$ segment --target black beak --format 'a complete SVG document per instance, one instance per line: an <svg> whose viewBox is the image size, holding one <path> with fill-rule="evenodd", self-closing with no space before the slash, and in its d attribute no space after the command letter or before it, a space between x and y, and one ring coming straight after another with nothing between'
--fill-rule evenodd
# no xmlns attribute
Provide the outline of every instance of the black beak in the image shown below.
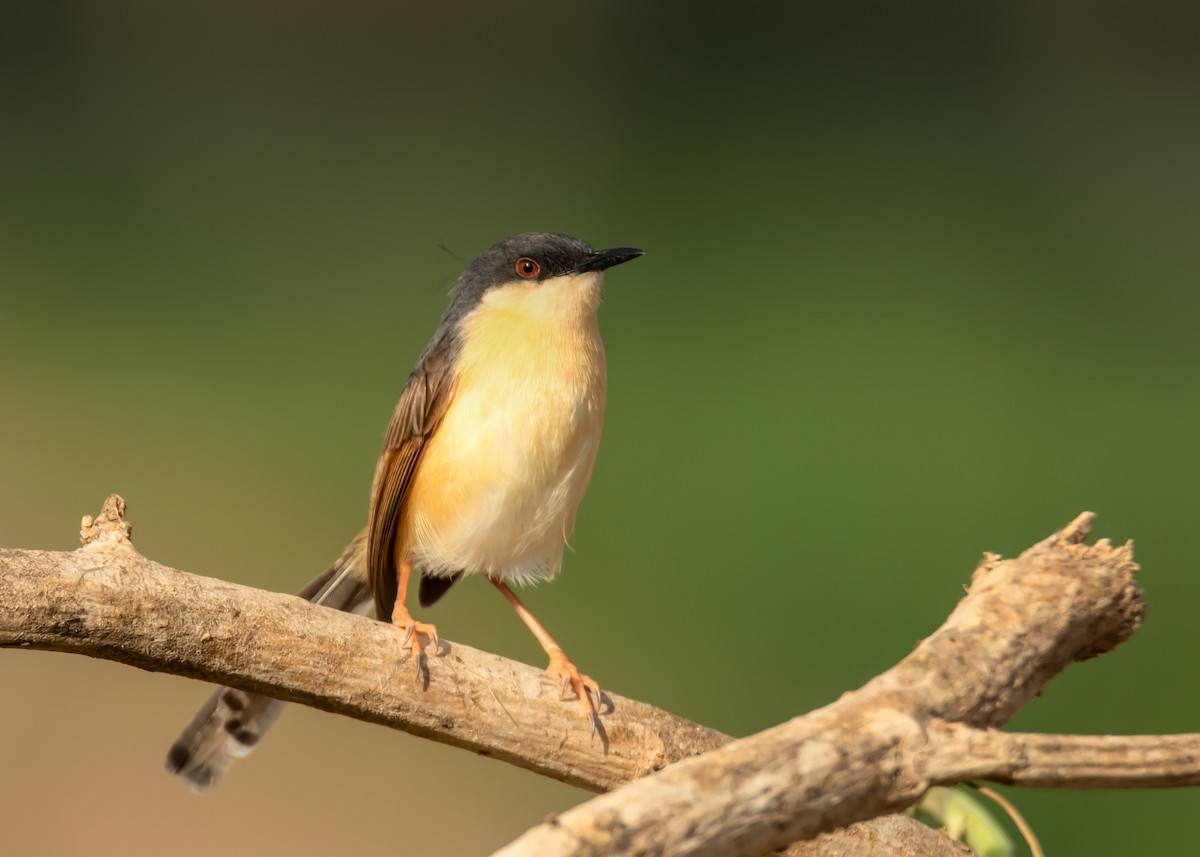
<svg viewBox="0 0 1200 857"><path fill-rule="evenodd" d="M590 271L601 271L644 255L644 251L634 248L615 248L595 252L576 268L574 273L582 273Z"/></svg>

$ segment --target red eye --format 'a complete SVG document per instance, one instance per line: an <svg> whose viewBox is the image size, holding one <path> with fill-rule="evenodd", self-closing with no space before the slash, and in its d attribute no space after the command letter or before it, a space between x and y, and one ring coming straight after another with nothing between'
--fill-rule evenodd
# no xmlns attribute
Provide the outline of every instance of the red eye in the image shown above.
<svg viewBox="0 0 1200 857"><path fill-rule="evenodd" d="M541 268L540 264L531 258L523 257L516 261L516 271L518 275L524 278L535 278L540 274Z"/></svg>

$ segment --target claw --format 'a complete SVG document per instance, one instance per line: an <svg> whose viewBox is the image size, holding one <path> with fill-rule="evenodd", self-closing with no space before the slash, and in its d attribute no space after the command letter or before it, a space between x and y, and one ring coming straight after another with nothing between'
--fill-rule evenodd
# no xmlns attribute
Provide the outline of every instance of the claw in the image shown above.
<svg viewBox="0 0 1200 857"><path fill-rule="evenodd" d="M440 651L440 640L435 626L427 623L417 622L406 612L392 618L398 631L403 631L401 648L410 650L414 666L416 683L423 686L427 685L429 675L427 655L422 635L432 643L435 657Z"/></svg>
<svg viewBox="0 0 1200 857"><path fill-rule="evenodd" d="M603 727L599 720L599 710L601 706L601 694L598 684L588 677L580 673L576 667L559 650L552 653L548 670L551 674L563 678L560 693L560 699L567 700L571 698L566 694L569 688L587 720L588 720L592 734L603 733Z"/></svg>

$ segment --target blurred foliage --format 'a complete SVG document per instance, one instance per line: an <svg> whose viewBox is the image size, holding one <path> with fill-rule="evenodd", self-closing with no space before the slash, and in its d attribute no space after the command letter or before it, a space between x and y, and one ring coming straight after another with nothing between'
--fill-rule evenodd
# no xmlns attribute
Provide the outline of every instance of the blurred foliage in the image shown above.
<svg viewBox="0 0 1200 857"><path fill-rule="evenodd" d="M909 809L910 814L965 845L980 857L1014 857L1019 853L1012 839L998 820L1005 812L993 803L985 804L982 799L963 788L932 787L917 805Z"/></svg>
<svg viewBox="0 0 1200 857"><path fill-rule="evenodd" d="M136 544L148 556L190 571L291 591L323 566L362 523L378 441L407 372L438 320L446 291L465 261L500 236L526 229L564 230L600 245L640 245L648 256L611 274L602 319L611 365L606 439L562 579L527 598L581 666L604 685L739 735L832 700L905 655L952 608L981 550L1015 552L1091 508L1101 536L1137 538L1150 619L1119 652L1067 671L1018 717L1014 729L1078 732L1194 731L1200 690L1192 675L1200 578L1188 572L1200 471L1198 379L1200 120L1197 7L1186 4L630 4L153 3L116 0L5 5L0 39L0 546L70 549L78 519L116 490L129 500ZM313 712L298 711L213 794L196 800L159 771L160 757L205 690L190 682L62 656L4 653L5 840L15 853L226 853L265 843L294 855L329 853L350 834L366 848L409 846L440 854L484 853L584 795L498 764ZM1050 853L1191 853L1200 796L1172 793L1020 794L1020 805ZM488 587L464 585L431 615L448 637L540 664L537 646Z"/></svg>

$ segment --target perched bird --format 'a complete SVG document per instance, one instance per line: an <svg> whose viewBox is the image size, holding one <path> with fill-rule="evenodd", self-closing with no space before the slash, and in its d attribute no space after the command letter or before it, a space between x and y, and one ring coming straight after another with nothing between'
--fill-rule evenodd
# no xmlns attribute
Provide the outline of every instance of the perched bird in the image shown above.
<svg viewBox="0 0 1200 857"><path fill-rule="evenodd" d="M596 459L605 408L606 364L596 317L604 270L643 255L633 247L597 251L583 241L560 234L532 232L505 238L476 257L457 280L441 323L409 377L390 422L373 482L368 523L333 565L299 593L317 604L365 614L373 600L376 616L401 628L419 677L427 666L425 652L439 650L436 628L411 616L406 595L414 569L420 576L418 599L422 607L432 606L463 575L482 574L507 599L550 656L548 670L573 691L584 714L596 729L600 697L598 685L580 672L507 584L550 579L560 570L564 548ZM200 792L215 784L233 759L248 754L279 715L285 703L261 695L220 687L195 717L168 753L167 768Z"/></svg>

